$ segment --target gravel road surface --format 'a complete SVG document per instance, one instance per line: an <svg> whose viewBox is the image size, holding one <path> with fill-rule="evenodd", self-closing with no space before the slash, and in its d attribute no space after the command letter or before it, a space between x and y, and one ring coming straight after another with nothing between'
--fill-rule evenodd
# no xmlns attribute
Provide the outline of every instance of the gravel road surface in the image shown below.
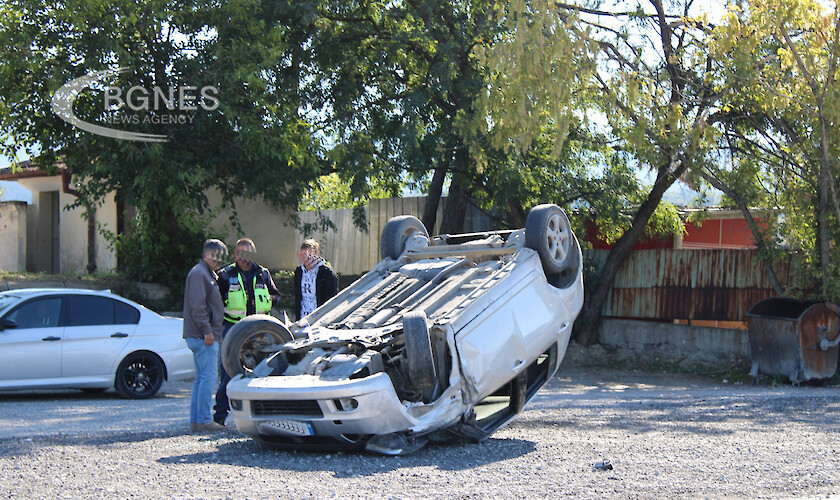
<svg viewBox="0 0 840 500"><path fill-rule="evenodd" d="M190 383L166 383L158 397L144 401L125 401L112 392L90 395L74 391L30 393L0 393L0 498L509 498L569 496L595 498L840 498L840 387L745 386L680 375L563 367L519 419L481 444L446 442L431 444L411 456L386 457L361 453L298 453L267 450L237 432L191 435L187 429ZM597 470L596 463L610 461L612 470Z"/></svg>

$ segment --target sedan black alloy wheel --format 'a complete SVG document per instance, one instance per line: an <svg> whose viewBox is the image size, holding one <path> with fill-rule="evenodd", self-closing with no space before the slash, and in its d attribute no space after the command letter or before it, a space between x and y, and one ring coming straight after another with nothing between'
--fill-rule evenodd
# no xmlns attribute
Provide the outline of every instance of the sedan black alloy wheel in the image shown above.
<svg viewBox="0 0 840 500"><path fill-rule="evenodd" d="M154 354L150 352L135 352L126 357L120 365L117 371L115 383L115 389L121 396L132 399L142 399L150 397L157 393L163 383L164 375L164 367L160 359Z"/></svg>

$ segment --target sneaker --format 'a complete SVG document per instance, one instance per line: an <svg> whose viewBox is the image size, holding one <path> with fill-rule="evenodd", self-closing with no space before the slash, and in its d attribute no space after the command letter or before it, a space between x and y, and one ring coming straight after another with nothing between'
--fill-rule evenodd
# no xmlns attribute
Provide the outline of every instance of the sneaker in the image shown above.
<svg viewBox="0 0 840 500"><path fill-rule="evenodd" d="M196 431L197 429L198 424L194 422L190 422L190 430L192 431Z"/></svg>
<svg viewBox="0 0 840 500"><path fill-rule="evenodd" d="M211 422L205 423L200 423L196 424L195 431L222 431L226 430L226 427L215 422Z"/></svg>
<svg viewBox="0 0 840 500"><path fill-rule="evenodd" d="M214 422L222 426L226 426L225 425L226 418L214 418Z"/></svg>

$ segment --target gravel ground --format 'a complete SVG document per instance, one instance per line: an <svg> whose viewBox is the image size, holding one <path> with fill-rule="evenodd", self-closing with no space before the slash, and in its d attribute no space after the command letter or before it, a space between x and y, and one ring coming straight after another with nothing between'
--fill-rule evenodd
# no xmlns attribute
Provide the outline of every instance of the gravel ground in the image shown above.
<svg viewBox="0 0 840 500"><path fill-rule="evenodd" d="M192 435L186 430L190 383L167 383L159 395L148 401L125 401L110 392L91 396L74 391L0 394L0 498L509 498L513 497L738 498L840 497L839 387L739 386L683 375L563 367L518 419L483 443L437 442L407 457L386 457L361 453L298 453L267 450L238 433ZM613 470L596 470L596 463L610 461Z"/></svg>

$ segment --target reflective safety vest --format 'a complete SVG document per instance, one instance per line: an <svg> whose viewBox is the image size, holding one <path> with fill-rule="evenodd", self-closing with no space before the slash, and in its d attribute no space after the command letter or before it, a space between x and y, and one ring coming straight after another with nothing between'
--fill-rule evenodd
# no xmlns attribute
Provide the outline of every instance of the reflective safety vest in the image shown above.
<svg viewBox="0 0 840 500"><path fill-rule="evenodd" d="M229 266L222 270L223 275L227 276L229 287L225 302L224 319L229 322L235 323L244 318L247 314L247 297L245 288L241 281L241 277L234 266ZM266 285L268 270L264 268L260 267L254 277L253 290L254 288L255 312L259 314L268 314L272 306L272 301Z"/></svg>

